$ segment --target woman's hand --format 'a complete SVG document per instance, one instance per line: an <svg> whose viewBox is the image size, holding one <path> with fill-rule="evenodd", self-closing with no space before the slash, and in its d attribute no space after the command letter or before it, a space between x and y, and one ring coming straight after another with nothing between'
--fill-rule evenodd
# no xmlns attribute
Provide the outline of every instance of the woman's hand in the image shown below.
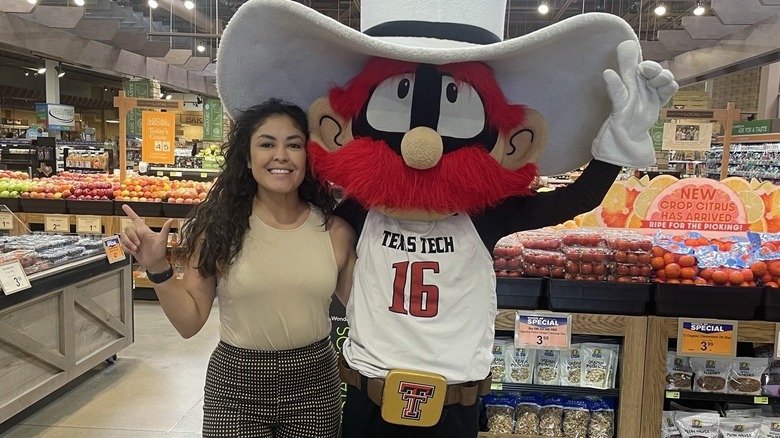
<svg viewBox="0 0 780 438"><path fill-rule="evenodd" d="M136 213L132 209L129 205L125 204L122 209L132 221L132 225L125 228L121 237L121 241L126 251L130 254L151 273L161 273L166 271L169 267L169 263L166 258L168 237L173 219L167 219L159 233L152 231Z"/></svg>

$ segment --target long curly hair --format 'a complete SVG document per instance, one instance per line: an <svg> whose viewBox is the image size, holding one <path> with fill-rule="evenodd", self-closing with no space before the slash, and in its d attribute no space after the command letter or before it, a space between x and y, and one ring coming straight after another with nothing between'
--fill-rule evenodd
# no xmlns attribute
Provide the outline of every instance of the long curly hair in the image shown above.
<svg viewBox="0 0 780 438"><path fill-rule="evenodd" d="M270 99L243 112L235 119L227 141L222 146L221 151L224 158L220 174L203 202L199 204L191 211L179 245L174 253L175 261L182 263L191 263L190 259L197 253L197 268L201 276L221 275L235 259L242 249L245 234L249 228L249 222L258 185L247 165L250 159L250 139L254 132L270 117L283 114L291 119L295 127L305 134L306 145L308 149L309 133L306 113L299 106L277 99ZM317 180L312 174L308 160L304 180L297 190L301 200L311 203L322 211L326 225L333 212L336 202L327 185Z"/></svg>

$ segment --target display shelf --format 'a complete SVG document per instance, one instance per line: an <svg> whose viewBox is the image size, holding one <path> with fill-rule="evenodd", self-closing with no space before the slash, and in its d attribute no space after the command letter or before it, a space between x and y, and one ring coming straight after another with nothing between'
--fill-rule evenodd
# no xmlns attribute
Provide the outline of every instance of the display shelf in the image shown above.
<svg viewBox="0 0 780 438"><path fill-rule="evenodd" d="M166 176L172 179L189 179L199 181L211 181L221 173L220 169L183 168L167 167L149 166L146 174L160 176Z"/></svg>
<svg viewBox="0 0 780 438"><path fill-rule="evenodd" d="M587 387L529 384L505 383L501 383L494 383L491 388L491 392L530 392L550 394L559 394L589 396L612 397L619 397L620 394L619 389L599 389Z"/></svg>
<svg viewBox="0 0 780 438"><path fill-rule="evenodd" d="M618 404L616 415L616 437L639 437L642 424L643 386L645 362L645 347L647 342L648 316L605 315L572 313L572 334L619 337L623 338L619 368L619 378L620 386L617 390ZM501 309L496 317L495 330L514 331L516 310ZM479 437L530 437L526 435L507 435L480 433ZM654 438L658 437L658 427L660 423L660 412ZM536 392L544 385L532 385ZM608 395L602 390L599 394Z"/></svg>
<svg viewBox="0 0 780 438"><path fill-rule="evenodd" d="M679 318L667 317L649 316L647 326L646 352L644 368L644 398L641 411L641 438L657 438L662 420L662 414L665 398L665 378L667 373L666 354L670 340L677 337ZM738 321L737 341L774 344L776 335L776 322L752 321ZM715 394L721 400L743 401L745 396L724 394ZM696 394L702 397L712 397L713 395Z"/></svg>
<svg viewBox="0 0 780 438"><path fill-rule="evenodd" d="M532 435L510 434L499 434L487 432L479 432L478 435L479 438L548 438L541 435Z"/></svg>
<svg viewBox="0 0 780 438"><path fill-rule="evenodd" d="M771 136L752 136L757 138L752 141L732 144L729 153L727 175L734 176L776 181L780 180L780 147L780 143L774 143ZM707 162L707 172L710 177L719 178L722 167L723 152L718 146L714 146L708 153Z"/></svg>
<svg viewBox="0 0 780 438"><path fill-rule="evenodd" d="M780 398L776 397L760 396L754 396L734 394L708 393L688 391L665 391L665 398L671 400L689 400L712 401L727 401L741 404L764 405L780 405Z"/></svg>
<svg viewBox="0 0 780 438"><path fill-rule="evenodd" d="M40 213L19 213L18 217L30 231L45 231L46 216L50 214ZM118 219L113 216L100 216L102 229L99 234L104 234L109 235L118 233ZM79 215L71 214L52 214L53 216L62 217L66 217L67 222L70 226L70 230L66 230L63 232L77 232L76 228ZM92 215L84 215L87 216L94 216Z"/></svg>

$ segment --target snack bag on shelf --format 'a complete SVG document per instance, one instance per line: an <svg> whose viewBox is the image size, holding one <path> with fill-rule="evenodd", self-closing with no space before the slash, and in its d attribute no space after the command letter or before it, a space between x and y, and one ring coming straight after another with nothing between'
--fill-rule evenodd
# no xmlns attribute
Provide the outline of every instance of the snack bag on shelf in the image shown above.
<svg viewBox="0 0 780 438"><path fill-rule="evenodd" d="M667 354L667 365L666 390L681 390L688 391L692 390L693 371L690 366L689 358L687 357L677 356L675 352L669 351Z"/></svg>
<svg viewBox="0 0 780 438"><path fill-rule="evenodd" d="M512 341L504 338L495 338L493 345L493 359L491 366L492 382L500 382L504 381L506 370L506 362L505 351L506 345L512 343Z"/></svg>
<svg viewBox="0 0 780 438"><path fill-rule="evenodd" d="M534 373L534 384L549 385L559 385L560 381L560 351L556 350L545 350L536 350L536 365Z"/></svg>
<svg viewBox="0 0 780 438"><path fill-rule="evenodd" d="M486 395L484 398L489 432L494 433L511 434L514 429L514 413L517 401L515 396L511 394L504 394L498 395L490 393Z"/></svg>
<svg viewBox="0 0 780 438"><path fill-rule="evenodd" d="M494 269L497 277L519 277L521 274L521 260L523 249L515 235L514 234L500 238L493 251L493 257Z"/></svg>
<svg viewBox="0 0 780 438"><path fill-rule="evenodd" d="M582 382L581 386L599 389L607 389L614 387L614 375L616 372L619 347L613 344L585 343L581 346L582 356L581 368Z"/></svg>
<svg viewBox="0 0 780 438"><path fill-rule="evenodd" d="M760 419L738 418L721 418L719 421L719 426L720 436L723 438L760 438L761 421Z"/></svg>
<svg viewBox="0 0 780 438"><path fill-rule="evenodd" d="M536 349L521 347L515 347L513 342L508 342L505 346L506 363L504 381L509 383L532 384L535 364Z"/></svg>
<svg viewBox="0 0 780 438"><path fill-rule="evenodd" d="M569 349L560 351L560 386L581 386L582 375L581 372L582 357L581 350L581 344L571 344Z"/></svg>
<svg viewBox="0 0 780 438"><path fill-rule="evenodd" d="M774 417L770 417L761 419L760 435L758 435L762 438L780 438L780 418Z"/></svg>
<svg viewBox="0 0 780 438"><path fill-rule="evenodd" d="M550 437L564 437L562 428L563 414L563 408L566 401L566 397L559 395L551 395L546 397L540 410L539 435Z"/></svg>
<svg viewBox="0 0 780 438"><path fill-rule="evenodd" d="M592 398L588 401L590 409L590 422L588 426L588 438L614 438L614 428L615 418L614 412L615 406L615 401L610 398Z"/></svg>
<svg viewBox="0 0 780 438"><path fill-rule="evenodd" d="M718 359L696 358L690 358L690 365L694 373L694 392L703 392L726 393L727 389L726 385L730 369L731 359Z"/></svg>
<svg viewBox="0 0 780 438"><path fill-rule="evenodd" d="M766 371L762 376L762 395L775 396L775 397L780 396L780 360L773 360L774 351L774 347L772 343L767 345L761 345L754 348L754 353L755 357L764 358L768 359L768 366Z"/></svg>
<svg viewBox="0 0 780 438"><path fill-rule="evenodd" d="M675 417L676 411L663 411L662 424L661 434L661 438L683 438L679 431L676 425L675 421Z"/></svg>
<svg viewBox="0 0 780 438"><path fill-rule="evenodd" d="M720 419L718 413L694 412L695 413L681 412L677 412L675 416L675 422L683 438L718 438L719 434L719 427Z"/></svg>
<svg viewBox="0 0 780 438"><path fill-rule="evenodd" d="M515 419L514 434L539 435L540 412L544 399L541 394L523 393L517 400L515 411Z"/></svg>
<svg viewBox="0 0 780 438"><path fill-rule="evenodd" d="M737 357L732 361L729 373L728 392L733 394L752 395L760 395L762 391L762 386L761 379L768 366L768 359L764 358Z"/></svg>
<svg viewBox="0 0 780 438"><path fill-rule="evenodd" d="M588 404L585 399L581 399L569 398L565 403L563 408L562 427L563 433L565 437L576 438L586 438L590 419L590 413Z"/></svg>

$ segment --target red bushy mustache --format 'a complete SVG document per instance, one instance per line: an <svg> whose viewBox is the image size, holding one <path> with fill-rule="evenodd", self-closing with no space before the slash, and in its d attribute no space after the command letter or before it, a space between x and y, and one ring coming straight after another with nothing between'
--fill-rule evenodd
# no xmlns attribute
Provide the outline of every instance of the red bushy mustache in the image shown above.
<svg viewBox="0 0 780 438"><path fill-rule="evenodd" d="M443 155L439 163L433 168L424 170L414 169L406 165L401 157L387 146L385 142L364 137L353 140L334 152L327 152L315 142L308 147L310 164L315 177L342 186L345 197L351 197L367 208L383 207L387 209L418 210L448 214L459 212L476 213L487 207L495 205L507 197L531 194L529 186L538 173L536 165L529 163L514 171L506 170L485 149L475 146L463 148Z"/></svg>

